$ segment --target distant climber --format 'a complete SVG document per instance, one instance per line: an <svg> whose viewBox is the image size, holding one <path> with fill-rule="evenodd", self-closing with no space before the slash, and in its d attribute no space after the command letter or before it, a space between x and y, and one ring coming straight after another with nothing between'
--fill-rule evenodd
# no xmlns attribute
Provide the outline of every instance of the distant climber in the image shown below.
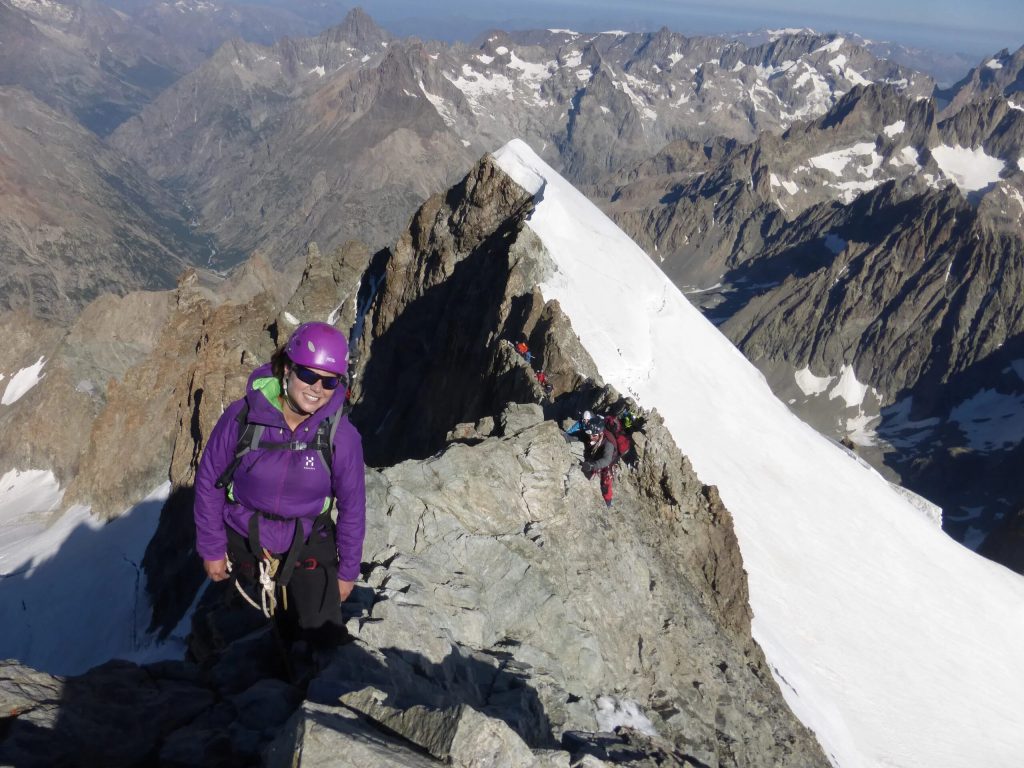
<svg viewBox="0 0 1024 768"><path fill-rule="evenodd" d="M532 363L532 355L525 340L519 340L514 346L516 351L525 359L527 363Z"/></svg>
<svg viewBox="0 0 1024 768"><path fill-rule="evenodd" d="M544 370L536 370L536 379L544 395L544 398L550 400L553 391L553 387Z"/></svg>
<svg viewBox="0 0 1024 768"><path fill-rule="evenodd" d="M581 437L585 434L587 425L595 418L591 411L587 410L569 427L565 431L566 439L570 441L576 437Z"/></svg>
<svg viewBox="0 0 1024 768"><path fill-rule="evenodd" d="M211 433L197 471L195 508L197 549L209 578L218 582L236 576L248 601L273 616L285 639L343 635L340 603L348 597L358 576L365 529L365 483L361 438L343 410L346 389L347 341L343 333L323 322L301 324L271 360L251 373L244 397L228 406ZM331 518L332 498L337 500L337 525Z"/></svg>
<svg viewBox="0 0 1024 768"><path fill-rule="evenodd" d="M591 415L583 424L583 430L586 438L583 462L580 468L587 479L591 479L597 472L600 476L600 485L603 499L608 507L612 507L613 491L613 477L615 465L619 458L619 453L614 436L606 429L603 417Z"/></svg>
<svg viewBox="0 0 1024 768"><path fill-rule="evenodd" d="M633 399L627 397L620 401L612 411L619 419L625 431L630 434L636 431L643 431L645 419L640 408Z"/></svg>
<svg viewBox="0 0 1024 768"><path fill-rule="evenodd" d="M600 485L603 499L608 507L612 507L613 491L613 477L615 465L619 458L619 453L613 436L605 429L604 419L599 416L592 416L583 427L586 437L584 457L581 469L586 479L591 479L595 473L600 474Z"/></svg>

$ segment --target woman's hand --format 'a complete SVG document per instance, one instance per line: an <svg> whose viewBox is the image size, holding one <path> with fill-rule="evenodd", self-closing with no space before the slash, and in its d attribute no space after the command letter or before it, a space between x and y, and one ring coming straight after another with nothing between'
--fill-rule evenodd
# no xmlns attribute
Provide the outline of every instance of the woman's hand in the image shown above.
<svg viewBox="0 0 1024 768"><path fill-rule="evenodd" d="M226 558L212 561L206 560L203 561L205 571L207 575L212 581L216 582L225 580L229 578Z"/></svg>
<svg viewBox="0 0 1024 768"><path fill-rule="evenodd" d="M347 581L338 579L338 584L340 599L343 603L350 595L354 586L354 581Z"/></svg>

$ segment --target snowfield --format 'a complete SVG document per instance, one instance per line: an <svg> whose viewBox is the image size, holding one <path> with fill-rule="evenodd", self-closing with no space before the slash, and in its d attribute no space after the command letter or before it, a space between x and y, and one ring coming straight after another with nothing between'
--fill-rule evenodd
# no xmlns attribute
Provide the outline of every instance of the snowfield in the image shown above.
<svg viewBox="0 0 1024 768"><path fill-rule="evenodd" d="M1016 768L1024 754L1024 578L976 555L949 538L881 477L796 418L772 393L761 375L724 336L693 307L638 246L518 139L495 153L500 167L540 200L528 224L548 248L557 268L541 286L545 299L558 300L606 381L659 413L704 482L717 485L734 519L749 581L755 639L761 644L790 707L815 733L833 764L845 768ZM619 305L623 275L629 275L632 311L611 317L604 308Z"/></svg>

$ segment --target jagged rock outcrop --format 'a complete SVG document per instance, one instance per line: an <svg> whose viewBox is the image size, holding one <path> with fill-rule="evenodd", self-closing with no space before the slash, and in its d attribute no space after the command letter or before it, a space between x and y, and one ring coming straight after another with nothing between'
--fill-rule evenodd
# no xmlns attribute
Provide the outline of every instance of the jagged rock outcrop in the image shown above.
<svg viewBox="0 0 1024 768"><path fill-rule="evenodd" d="M445 195L434 195L418 210L409 228L392 250L379 253L364 284L369 307L357 345L360 384L355 390L354 422L374 438L365 445L369 464L386 464L410 456L423 457L435 451L453 425L491 415L500 404L527 392L528 377L484 375L495 370L500 340L522 336L524 317L510 318L515 309L524 310L537 275L517 237L532 206L531 197L486 158Z"/></svg>
<svg viewBox="0 0 1024 768"><path fill-rule="evenodd" d="M322 257L315 243L311 243L307 250L307 262L297 288L288 300L282 303L284 308L277 321L277 337L282 342L299 323L309 318L323 318L328 322L342 328L351 329L356 321L360 282L370 260L370 252L362 242L351 241L336 249L326 258Z"/></svg>

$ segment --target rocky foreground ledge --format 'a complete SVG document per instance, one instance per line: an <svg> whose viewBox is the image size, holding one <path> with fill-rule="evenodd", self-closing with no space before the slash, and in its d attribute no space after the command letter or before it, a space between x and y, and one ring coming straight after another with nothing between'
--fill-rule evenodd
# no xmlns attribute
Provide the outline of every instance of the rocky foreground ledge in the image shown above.
<svg viewBox="0 0 1024 768"><path fill-rule="evenodd" d="M750 633L745 578L729 515L712 488L701 485L653 413L638 441L640 461L619 474L615 508L605 509L598 490L578 469L579 451L537 407L526 403L453 433L474 435L429 458L368 472L370 521L363 575L347 611L350 641L318 659L317 672L281 655L272 634L247 614L199 609L193 622L193 661L138 665L114 660L79 677L61 679L9 662L0 667L0 765L324 766L564 766L581 765L798 766L827 765L813 737L791 716Z"/></svg>

